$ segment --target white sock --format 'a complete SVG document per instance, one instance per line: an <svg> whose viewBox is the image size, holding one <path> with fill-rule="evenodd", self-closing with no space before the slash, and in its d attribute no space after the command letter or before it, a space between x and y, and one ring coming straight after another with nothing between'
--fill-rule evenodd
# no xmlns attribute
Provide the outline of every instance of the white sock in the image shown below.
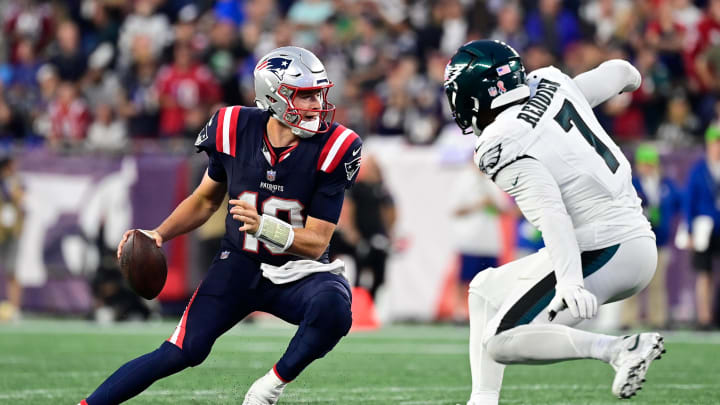
<svg viewBox="0 0 720 405"><path fill-rule="evenodd" d="M470 403L474 405L498 405L499 395L502 383L505 366L494 361L487 352L483 344L483 338L487 324L494 316L497 310L481 296L471 292L468 299L470 324L470 360L472 380L472 391Z"/></svg>
<svg viewBox="0 0 720 405"><path fill-rule="evenodd" d="M591 358L609 362L611 353L609 349L617 337L587 332L562 325L544 324L531 324L519 326L503 332L491 338L487 344L488 353L497 361L504 364L545 364L568 360L577 359Z"/></svg>

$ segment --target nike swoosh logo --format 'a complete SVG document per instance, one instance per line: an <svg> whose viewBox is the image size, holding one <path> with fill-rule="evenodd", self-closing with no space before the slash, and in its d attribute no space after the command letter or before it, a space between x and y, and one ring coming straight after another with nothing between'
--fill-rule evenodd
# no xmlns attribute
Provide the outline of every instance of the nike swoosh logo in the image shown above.
<svg viewBox="0 0 720 405"><path fill-rule="evenodd" d="M513 187L517 185L519 177L520 176L516 176L516 178L512 184Z"/></svg>
<svg viewBox="0 0 720 405"><path fill-rule="evenodd" d="M636 335L635 341L633 346L629 348L628 347L628 351L633 351L638 348L639 342L639 335Z"/></svg>
<svg viewBox="0 0 720 405"><path fill-rule="evenodd" d="M358 154L360 152L361 148L358 148L352 152L352 156L354 156Z"/></svg>

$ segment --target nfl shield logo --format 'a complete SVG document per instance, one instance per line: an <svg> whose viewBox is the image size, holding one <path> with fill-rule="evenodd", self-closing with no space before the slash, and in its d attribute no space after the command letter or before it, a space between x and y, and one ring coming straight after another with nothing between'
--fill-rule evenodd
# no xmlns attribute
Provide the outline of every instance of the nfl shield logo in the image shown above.
<svg viewBox="0 0 720 405"><path fill-rule="evenodd" d="M223 260L227 259L229 257L230 251L225 250L227 251L221 251L220 259Z"/></svg>
<svg viewBox="0 0 720 405"><path fill-rule="evenodd" d="M498 92L496 87L493 86L493 87L488 88L488 92L491 97L493 97L497 96Z"/></svg>
<svg viewBox="0 0 720 405"><path fill-rule="evenodd" d="M271 169L268 169L266 173L266 179L271 182L275 180L276 178L276 171Z"/></svg>

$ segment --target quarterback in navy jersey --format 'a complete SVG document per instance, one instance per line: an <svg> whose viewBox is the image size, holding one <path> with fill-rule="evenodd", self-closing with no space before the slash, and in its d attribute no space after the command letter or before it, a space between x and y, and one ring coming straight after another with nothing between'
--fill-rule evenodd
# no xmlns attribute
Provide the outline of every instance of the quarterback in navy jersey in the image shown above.
<svg viewBox="0 0 720 405"><path fill-rule="evenodd" d="M257 107L232 106L221 109L212 116L197 138L195 146L209 156L208 169L196 190L180 204L160 226L147 232L155 238L157 245L201 226L221 205L227 192L230 197L226 220L226 234L205 278L195 292L173 334L156 350L126 363L100 385L81 405L117 404L137 395L159 379L200 364L209 354L215 340L253 311L264 311L299 326L285 353L266 374L254 382L245 395L243 405L275 405L285 386L313 361L327 354L349 330L352 322L350 290L341 261L328 262L328 245L341 211L345 190L354 183L360 164L362 142L355 132L333 121L335 107L328 102L327 94L332 85L320 60L309 51L296 47L284 47L273 50L259 61L254 72ZM128 235L128 230L118 247L118 258Z"/></svg>

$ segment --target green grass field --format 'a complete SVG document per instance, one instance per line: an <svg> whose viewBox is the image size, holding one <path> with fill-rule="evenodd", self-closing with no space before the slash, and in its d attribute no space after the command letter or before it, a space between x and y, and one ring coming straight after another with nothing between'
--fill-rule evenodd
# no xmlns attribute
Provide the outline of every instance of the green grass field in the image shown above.
<svg viewBox="0 0 720 405"><path fill-rule="evenodd" d="M351 333L326 357L313 364L286 389L280 404L465 404L469 394L470 382L467 348L468 328L445 326L393 326L377 332ZM75 404L94 389L102 380L124 362L138 355L155 349L173 331L174 323L127 324L104 327L78 321L42 321L34 320L10 325L0 323L0 404ZM137 404L240 404L246 390L253 381L269 369L284 351L294 328L279 326L263 326L242 324L218 340L210 356L202 365L158 382L130 403ZM668 353L650 369L644 389L626 404L720 404L720 334L681 333L666 334ZM506 369L501 404L570 404L595 405L620 403L609 393L613 370L600 362L586 360L547 366L511 366Z"/></svg>

